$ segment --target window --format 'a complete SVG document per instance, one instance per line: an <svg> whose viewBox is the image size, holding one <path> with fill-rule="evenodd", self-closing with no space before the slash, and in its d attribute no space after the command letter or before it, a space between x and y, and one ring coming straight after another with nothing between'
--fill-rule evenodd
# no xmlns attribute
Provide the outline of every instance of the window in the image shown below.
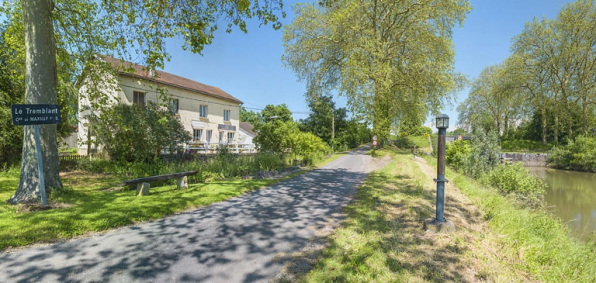
<svg viewBox="0 0 596 283"><path fill-rule="evenodd" d="M232 143L234 138L234 132L228 132L227 136L228 140L228 143Z"/></svg>
<svg viewBox="0 0 596 283"><path fill-rule="evenodd" d="M224 110L224 121L230 121L230 110Z"/></svg>
<svg viewBox="0 0 596 283"><path fill-rule="evenodd" d="M201 119L202 118L207 118L207 113L208 109L207 105L200 105L200 109L199 110Z"/></svg>
<svg viewBox="0 0 596 283"><path fill-rule="evenodd" d="M172 113L176 114L178 113L179 105L179 100L177 99L171 99L170 102L170 109Z"/></svg>
<svg viewBox="0 0 596 283"><path fill-rule="evenodd" d="M193 132L193 141L201 141L203 130L201 129L194 129Z"/></svg>
<svg viewBox="0 0 596 283"><path fill-rule="evenodd" d="M211 142L212 134L212 130L207 130L206 133L206 142Z"/></svg>
<svg viewBox="0 0 596 283"><path fill-rule="evenodd" d="M136 104L145 105L145 93L134 91L133 94L133 103Z"/></svg>
<svg viewBox="0 0 596 283"><path fill-rule="evenodd" d="M224 133L225 132L221 131L219 133L219 143L224 143Z"/></svg>

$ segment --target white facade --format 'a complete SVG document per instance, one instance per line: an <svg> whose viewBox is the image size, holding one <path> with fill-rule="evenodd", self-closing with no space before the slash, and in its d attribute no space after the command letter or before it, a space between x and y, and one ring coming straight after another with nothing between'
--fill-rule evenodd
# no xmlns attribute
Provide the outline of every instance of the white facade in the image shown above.
<svg viewBox="0 0 596 283"><path fill-rule="evenodd" d="M207 142L211 144L224 143L237 143L239 136L239 110L241 102L235 98L225 99L204 93L168 82L163 83L158 81L128 74L119 73L117 79L117 86L101 88L104 96L108 98L106 103L113 104L120 102L126 104L139 103L151 101L157 102L164 95L157 89L161 88L166 90L168 98L177 102L176 113L185 129L193 138L192 142ZM79 104L79 129L78 133L79 147L79 154L87 154L88 122L85 114L89 113L90 109L87 90L88 85L84 84L79 91L80 95ZM183 79L166 73L160 72L169 76L165 78ZM184 78L185 82L197 83Z"/></svg>

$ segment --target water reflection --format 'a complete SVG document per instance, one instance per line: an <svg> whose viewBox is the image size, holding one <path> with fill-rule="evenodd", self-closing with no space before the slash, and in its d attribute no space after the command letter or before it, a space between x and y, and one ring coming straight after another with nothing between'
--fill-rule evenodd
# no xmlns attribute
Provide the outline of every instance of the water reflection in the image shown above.
<svg viewBox="0 0 596 283"><path fill-rule="evenodd" d="M529 171L539 176L548 184L547 192L545 197L547 204L552 212L563 220L576 236L581 239L589 237L596 228L596 174L562 170L550 169L538 167L529 167Z"/></svg>

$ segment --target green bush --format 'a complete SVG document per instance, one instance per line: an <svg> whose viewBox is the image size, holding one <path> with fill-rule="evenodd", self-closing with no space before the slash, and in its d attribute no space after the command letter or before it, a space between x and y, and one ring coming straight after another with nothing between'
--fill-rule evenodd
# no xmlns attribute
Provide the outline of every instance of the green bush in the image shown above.
<svg viewBox="0 0 596 283"><path fill-rule="evenodd" d="M484 174L492 170L500 161L498 156L499 152L498 140L496 132L492 132L486 133L482 130L475 130L472 135L472 138L470 142L470 153L463 166L462 167L465 174L474 178L478 178Z"/></svg>
<svg viewBox="0 0 596 283"><path fill-rule="evenodd" d="M543 196L545 191L546 185L538 176L533 175L525 168L521 162L511 165L499 165L482 177L483 182L497 188L500 194L513 197L517 202L523 206L534 208L542 206L543 200Z"/></svg>
<svg viewBox="0 0 596 283"><path fill-rule="evenodd" d="M112 107L100 115L98 120L93 127L97 136L99 142L109 154L111 159L116 161L137 162L152 162L158 158L162 150L167 148L172 152L181 143L191 139L189 133L185 131L178 117L168 110L154 103L150 102L145 105L141 105L135 104L131 105L119 104Z"/></svg>
<svg viewBox="0 0 596 283"><path fill-rule="evenodd" d="M469 157L471 151L470 146L470 142L461 140L463 141L455 141L451 143L452 144L447 143L446 148L446 164L452 167L457 170L462 170L465 165L467 160Z"/></svg>
<svg viewBox="0 0 596 283"><path fill-rule="evenodd" d="M549 143L545 144L541 143L543 142L528 140L504 140L501 142L501 146L502 150L518 151L529 150L549 150L552 148L552 144Z"/></svg>
<svg viewBox="0 0 596 283"><path fill-rule="evenodd" d="M300 157L303 161L303 165L311 166L317 161L322 159L326 154L330 154L332 151L330 147L320 138L311 133L299 132L294 137L292 152L294 157Z"/></svg>
<svg viewBox="0 0 596 283"><path fill-rule="evenodd" d="M395 139L394 143L396 147L404 149L413 148L413 142L409 137L405 136L399 136Z"/></svg>
<svg viewBox="0 0 596 283"><path fill-rule="evenodd" d="M265 171L269 172L277 170L282 168L285 167L284 160L280 155L274 153L270 153L264 152L266 153L258 153L255 157L255 162L259 171Z"/></svg>
<svg viewBox="0 0 596 283"><path fill-rule="evenodd" d="M331 153L331 148L320 138L309 132L301 132L295 122L290 121L286 122L276 120L264 124L259 127L259 135L253 140L260 148L262 152L271 152L279 154L289 153L294 159L304 160L307 165L311 165L316 161L325 155Z"/></svg>
<svg viewBox="0 0 596 283"><path fill-rule="evenodd" d="M596 138L590 137L578 136L575 141L571 141L565 146L553 147L547 159L547 163L551 166L557 168L581 171L596 172Z"/></svg>

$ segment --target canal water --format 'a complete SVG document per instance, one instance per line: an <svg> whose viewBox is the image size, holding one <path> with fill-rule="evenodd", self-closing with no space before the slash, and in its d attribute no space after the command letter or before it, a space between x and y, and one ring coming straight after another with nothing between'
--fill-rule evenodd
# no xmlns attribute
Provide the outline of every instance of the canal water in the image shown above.
<svg viewBox="0 0 596 283"><path fill-rule="evenodd" d="M527 167L530 171L543 179L548 185L545 198L548 208L557 216L562 219L571 230L575 236L581 239L587 239L596 229L596 174L590 173L572 171L551 169L542 167Z"/></svg>

